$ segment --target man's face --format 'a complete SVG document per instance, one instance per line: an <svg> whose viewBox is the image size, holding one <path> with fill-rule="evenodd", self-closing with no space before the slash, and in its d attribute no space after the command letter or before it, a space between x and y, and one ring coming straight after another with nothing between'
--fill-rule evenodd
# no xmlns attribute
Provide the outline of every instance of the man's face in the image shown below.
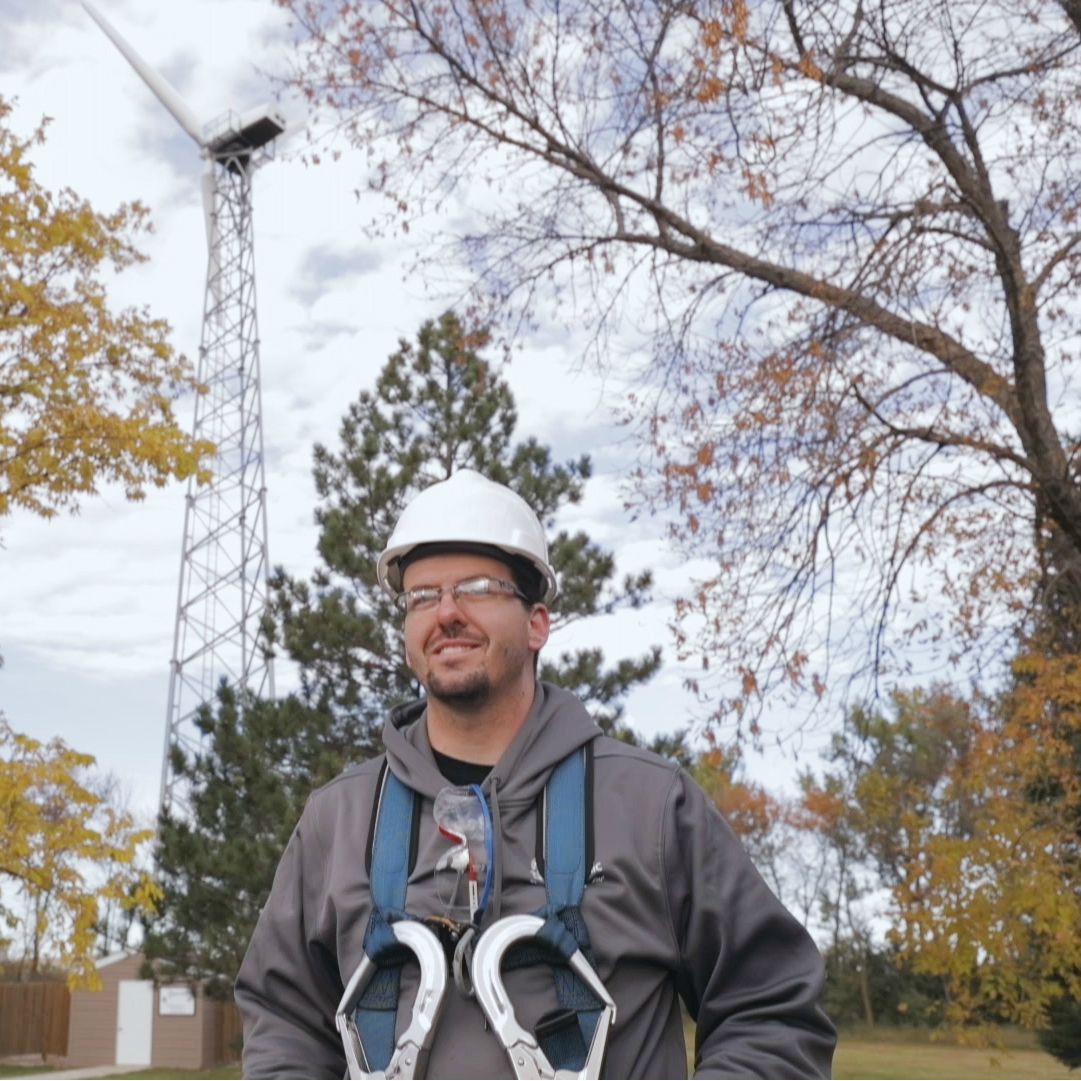
<svg viewBox="0 0 1081 1081"><path fill-rule="evenodd" d="M430 696L460 708L481 705L533 679L533 655L547 640L549 622L547 609L542 605L529 606L515 596L499 594L476 600L457 601L447 588L434 608L412 612L405 616L405 659ZM403 589L434 586L449 586L466 579L485 576L514 581L509 567L496 559L470 553L447 553L422 558L406 567L403 578Z"/></svg>

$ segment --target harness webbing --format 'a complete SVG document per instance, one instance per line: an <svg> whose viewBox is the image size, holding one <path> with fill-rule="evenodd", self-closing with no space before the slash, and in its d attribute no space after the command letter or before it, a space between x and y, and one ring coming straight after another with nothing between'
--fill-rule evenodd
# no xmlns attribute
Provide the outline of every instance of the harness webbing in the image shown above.
<svg viewBox="0 0 1081 1081"><path fill-rule="evenodd" d="M552 772L544 790L544 877L548 902L541 914L548 922L538 937L566 960L578 949L593 963L590 939L580 907L588 874L590 812L592 747L592 742L561 761ZM554 1034L543 1049L556 1069L579 1070L583 1067L603 1005L570 967L563 963L552 966L560 1006L576 1014L582 1041L570 1037L570 1033Z"/></svg>
<svg viewBox="0 0 1081 1081"><path fill-rule="evenodd" d="M372 909L364 940L364 952L380 965L362 997L354 1014L369 1072L384 1071L393 1055L402 961L395 957L397 944L390 926L394 919L403 916L406 901L413 822L416 815L416 794L396 777L385 765L377 801L369 874Z"/></svg>

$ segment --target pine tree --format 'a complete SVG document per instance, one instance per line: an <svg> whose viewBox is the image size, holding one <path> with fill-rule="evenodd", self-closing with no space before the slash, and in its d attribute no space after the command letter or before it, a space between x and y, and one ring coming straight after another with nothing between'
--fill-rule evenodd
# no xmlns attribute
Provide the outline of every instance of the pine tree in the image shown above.
<svg viewBox="0 0 1081 1081"><path fill-rule="evenodd" d="M552 532L559 509L579 500L592 468L587 456L560 465L536 438L514 443L517 415L512 391L480 355L487 335L467 333L452 312L421 326L415 345L404 340L383 368L373 391L364 391L343 419L338 453L317 444L315 455L320 564L309 582L278 572L273 580L272 611L264 630L301 666L303 699L311 706L351 720L359 758L380 752L379 732L388 706L417 696L421 690L404 662L401 616L376 581L376 563L403 508L421 489L468 466L515 490L532 506L549 531L551 561L559 576L560 592L552 607L553 634L577 619L644 602L652 582L649 571L615 585L615 559L583 533ZM618 730L623 695L653 675L661 661L659 646L648 654L607 667L600 648L542 656L541 678L573 689L606 730Z"/></svg>
<svg viewBox="0 0 1081 1081"><path fill-rule="evenodd" d="M1063 997L1052 1002L1048 1011L1047 1027L1039 1032L1039 1041L1043 1050L1055 1057L1071 1071L1081 1066L1081 1002L1068 997Z"/></svg>
<svg viewBox="0 0 1081 1081"><path fill-rule="evenodd" d="M222 684L215 703L202 706L196 721L206 740L195 753L174 745L171 764L188 789L189 816L161 815L156 856L158 881L164 892L156 917L146 923L143 949L150 962L146 976L201 984L211 997L227 997L264 901L269 893L277 863L310 792L339 773L346 763L346 751L336 734L333 719L307 707L293 696L279 701L240 698L234 689Z"/></svg>

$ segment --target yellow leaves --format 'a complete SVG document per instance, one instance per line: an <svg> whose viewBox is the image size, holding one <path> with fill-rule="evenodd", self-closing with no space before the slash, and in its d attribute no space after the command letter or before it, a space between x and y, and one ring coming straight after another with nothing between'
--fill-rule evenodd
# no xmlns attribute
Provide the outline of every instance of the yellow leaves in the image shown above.
<svg viewBox="0 0 1081 1081"><path fill-rule="evenodd" d="M164 892L159 884L146 872L141 872L138 876L134 886L120 897L121 902L126 909L148 912L152 912L156 910L158 903L164 898ZM146 831L147 836L143 839L148 841L153 835L153 831Z"/></svg>
<svg viewBox="0 0 1081 1081"><path fill-rule="evenodd" d="M916 970L943 977L950 991L948 1015L952 1022L965 1023L990 1008L1003 1009L1023 1025L1039 1025L1048 1000L1060 993L1063 985L1078 987L1076 967L1081 952L1077 944L1078 901L1076 888L1071 889L1064 878L1060 844L1049 830L1033 826L1031 810L1018 801L998 808L993 821L982 820L972 838L928 837L923 872L917 891L907 882L905 922L897 940Z"/></svg>
<svg viewBox="0 0 1081 1081"><path fill-rule="evenodd" d="M142 498L147 484L160 485L192 475L208 480L206 463L214 447L191 439L176 424L171 402L184 390L199 389L187 358L176 356L168 342L168 325L139 309L111 310L99 274L107 269L120 270L146 258L133 246L132 235L149 229L146 209L136 202L102 216L68 190L55 195L38 186L25 153L31 141L20 141L5 124L11 108L0 100L0 518L17 507L48 517L94 492L101 481L120 481L130 499Z"/></svg>
<svg viewBox="0 0 1081 1081"><path fill-rule="evenodd" d="M72 749L58 739L45 744L13 731L0 716L0 883L27 898L31 937L67 969L72 986L93 986L96 978L93 962L99 901L116 900L126 909L152 915L162 891L147 875L133 866L139 847L149 841L154 831L138 828L129 814L116 811L92 788L87 774L95 759Z"/></svg>
<svg viewBox="0 0 1081 1081"><path fill-rule="evenodd" d="M1072 703L1066 730L1059 722L1065 702L1081 701L1080 658L1052 658L1030 655L1017 662L1028 675L1002 701L967 703L943 693L895 695L896 719L854 713L855 738L844 758L849 767L826 788L805 791L805 812L826 826L834 813L887 873L891 899L892 939L913 970L939 977L947 990L947 1021L965 1025L992 1011L1026 1025L1039 1025L1047 1002L1065 987L1081 993L1081 886L1075 857L1077 821L1081 797L1071 755Z"/></svg>

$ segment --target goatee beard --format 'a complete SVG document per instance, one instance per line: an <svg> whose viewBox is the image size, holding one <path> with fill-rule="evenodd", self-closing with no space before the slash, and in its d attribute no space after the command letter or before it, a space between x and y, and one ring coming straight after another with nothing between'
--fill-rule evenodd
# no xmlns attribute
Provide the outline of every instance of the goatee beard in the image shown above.
<svg viewBox="0 0 1081 1081"><path fill-rule="evenodd" d="M478 671L464 681L450 680L444 682L438 677L432 677L427 688L428 695L448 705L459 707L476 707L486 702L491 692L491 683L486 673Z"/></svg>

